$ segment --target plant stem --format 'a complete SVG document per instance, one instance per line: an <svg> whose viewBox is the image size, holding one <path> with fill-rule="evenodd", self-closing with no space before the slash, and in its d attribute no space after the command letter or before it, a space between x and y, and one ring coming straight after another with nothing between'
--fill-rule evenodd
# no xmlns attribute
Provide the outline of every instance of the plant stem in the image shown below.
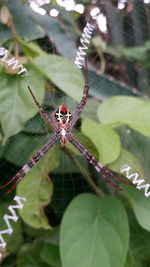
<svg viewBox="0 0 150 267"><path fill-rule="evenodd" d="M92 188L99 198L100 198L104 197L104 193L99 189L89 174L89 173L80 163L76 158L72 152L69 148L63 147L63 150L65 154L69 156L69 157L75 165L80 171L82 174L84 178L89 184L91 188Z"/></svg>

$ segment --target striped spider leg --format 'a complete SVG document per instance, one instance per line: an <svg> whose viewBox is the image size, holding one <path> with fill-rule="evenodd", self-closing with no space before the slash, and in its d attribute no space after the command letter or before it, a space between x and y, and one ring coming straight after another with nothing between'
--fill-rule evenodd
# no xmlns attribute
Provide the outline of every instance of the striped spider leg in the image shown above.
<svg viewBox="0 0 150 267"><path fill-rule="evenodd" d="M59 128L55 121L54 122L54 117L50 118L43 109L39 102L38 102L31 89L29 85L28 87L29 91L36 105L37 106L42 117L55 132L56 133L55 134L48 142L48 143L43 146L28 162L28 163L24 165L20 171L6 183L4 185L0 186L0 190L4 188L13 182L14 182L13 186L5 193L6 195L12 191L23 177L25 176L36 163L36 162L40 160L40 158L44 156L44 155L54 144L60 140L60 135L58 134L56 134L57 133L59 132Z"/></svg>
<svg viewBox="0 0 150 267"><path fill-rule="evenodd" d="M106 182L110 184L114 187L119 190L123 190L122 189L111 181L111 179L117 180L123 183L129 184L129 183L120 178L115 176L105 167L92 156L71 134L69 134L67 138L68 138L68 142L69 140L80 152L94 167L96 170ZM88 77L88 73L87 62L85 58L85 85L82 98L73 117L68 126L69 126L70 131L75 124L83 110L87 100L88 96L89 88Z"/></svg>
<svg viewBox="0 0 150 267"><path fill-rule="evenodd" d="M50 148L56 144L59 140L58 136L54 135L37 153L22 167L20 171L18 171L16 175L9 180L8 182L1 186L0 185L0 189L2 189L4 188L13 182L14 182L13 186L11 186L9 190L6 191L5 195L6 195L12 191L20 181L31 169L44 155Z"/></svg>
<svg viewBox="0 0 150 267"><path fill-rule="evenodd" d="M29 91L31 95L32 96L35 103L38 108L42 118L47 122L49 126L51 126L52 129L57 132L59 129L58 125L56 124L54 119L52 115L52 118L49 117L40 104L37 100L32 91L29 85L28 87Z"/></svg>
<svg viewBox="0 0 150 267"><path fill-rule="evenodd" d="M88 96L89 89L88 80L88 74L87 61L85 58L85 84L82 98L78 106L77 107L76 111L74 115L69 124L70 131L75 124L83 110L85 105L86 105L86 103Z"/></svg>
<svg viewBox="0 0 150 267"><path fill-rule="evenodd" d="M95 157L90 154L87 149L85 149L83 145L70 134L68 134L67 139L68 137L68 141L72 143L86 159L95 169L98 173L105 181L118 190L121 190L122 192L122 189L114 183L113 184L112 180L116 180L123 183L128 184L130 184L129 183L120 178L113 175L111 171L104 166L99 162L98 161Z"/></svg>
<svg viewBox="0 0 150 267"><path fill-rule="evenodd" d="M61 146L65 146L68 141L72 143L89 162L93 165L96 170L106 182L110 184L117 189L121 190L121 188L111 181L113 179L119 181L123 183L128 183L121 179L115 176L106 168L100 163L71 135L71 130L74 125L82 112L87 100L89 88L88 83L88 74L87 63L85 59L85 69L86 73L85 80L85 84L82 98L77 108L74 116L72 117L70 112L65 105L61 105L52 113L52 117L48 116L39 103L33 93L30 87L28 86L29 91L43 119L51 126L54 131L54 136L27 162L17 174L6 183L0 187L1 190L14 182L14 183L6 193L7 194L11 192L20 181L30 170L44 155L48 150L58 142L60 142Z"/></svg>

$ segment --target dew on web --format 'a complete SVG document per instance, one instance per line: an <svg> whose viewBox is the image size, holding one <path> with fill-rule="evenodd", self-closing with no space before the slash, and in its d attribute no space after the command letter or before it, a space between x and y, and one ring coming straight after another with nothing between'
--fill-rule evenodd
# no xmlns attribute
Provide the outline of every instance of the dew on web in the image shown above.
<svg viewBox="0 0 150 267"><path fill-rule="evenodd" d="M149 200L150 196L149 159L150 146L149 101L149 49L150 25L149 16L150 4L149 0L128 1L124 0L114 1L91 1L57 0L32 0L24 2L18 0L6 1L6 6L10 13L6 21L7 8L1 9L0 16L0 73L1 79L0 102L1 137L0 152L0 199L1 203L0 244L0 253L1 261L11 260L13 253L19 262L27 260L27 265L31 265L30 259L25 259L23 255L25 251L32 256L37 265L38 259L42 266L47 263L46 247L52 254L52 258L48 258L49 266L57 266L53 256L53 248L59 247L58 234L54 239L49 235L56 230L50 230L51 225L58 231L57 226L61 226L66 223L68 237L72 242L71 249L67 247L65 237L60 236L61 261L64 267L75 267L74 263L68 255L79 260L79 267L88 266L84 260L91 251L89 240L93 241L93 250L97 252L91 260L91 267L102 267L101 262L111 262L113 267L120 267L122 263L136 261L141 267L149 263ZM73 116L83 94L85 78L85 58L88 63L89 97L83 112L72 131L73 136L103 165L113 172L112 177L105 167L101 169L93 157L87 161L84 157L90 157L84 149L82 155L71 143L64 147L57 144L45 154L26 176L24 176L34 164L37 157L27 165L28 160L52 138L53 131L49 124L41 116L27 88L29 85L38 101L49 116L59 105L66 105ZM1 187L18 172L23 165L22 174L24 178L20 181L15 190L5 197L5 192L12 186L14 181L5 188ZM13 210L15 197L25 198L22 209L18 207L17 213ZM86 220L88 227L93 221L97 227L85 242L84 236L91 230L84 224ZM109 259L102 253L101 245L97 240L101 240L101 235L103 244L109 249ZM81 200L75 208L75 201L79 201L81 195L87 199L84 208ZM82 239L83 243L78 245L79 249L75 250L73 244ZM41 252L34 242L43 242ZM128 223L130 230L130 243L127 239L128 233ZM105 200L109 202L109 206L102 207ZM77 215L67 221L67 211L70 216ZM120 210L115 203L118 198L120 203ZM97 202L89 198L97 195ZM17 240L13 251L12 240ZM20 239L15 238L20 230ZM126 250L132 251L132 256L128 254ZM83 226L79 236L78 229ZM130 183L124 186L123 181ZM40 256L34 255L35 250ZM79 223L74 224L79 217ZM117 240L115 245L111 240ZM123 191L115 190L120 187ZM124 227L121 225L127 220ZM41 152L36 156L41 157ZM106 224L110 232L105 228ZM83 256L81 261L79 255Z"/></svg>

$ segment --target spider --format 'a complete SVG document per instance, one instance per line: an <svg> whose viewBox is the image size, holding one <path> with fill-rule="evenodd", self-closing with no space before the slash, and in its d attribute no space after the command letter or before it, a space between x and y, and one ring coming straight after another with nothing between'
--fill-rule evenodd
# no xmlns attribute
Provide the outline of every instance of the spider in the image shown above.
<svg viewBox="0 0 150 267"><path fill-rule="evenodd" d="M127 182L118 177L114 176L111 171L104 166L95 158L91 154L87 149L85 149L83 145L77 141L71 133L71 130L77 121L79 117L82 112L87 100L88 96L89 89L88 80L88 73L87 62L85 59L85 84L84 88L83 95L74 115L73 117L68 109L65 105L61 105L53 112L51 117L48 116L39 103L31 90L30 86L28 86L29 91L43 119L45 119L47 123L51 126L54 131L54 135L50 139L27 163L21 169L17 174L6 183L0 187L1 190L6 187L13 182L13 185L6 191L6 195L11 192L22 179L31 169L44 155L47 151L51 149L57 142L61 142L60 143L63 148L69 140L80 152L86 159L96 170L101 177L103 179L114 187L118 190L123 190L113 182L114 179L123 183L127 183Z"/></svg>

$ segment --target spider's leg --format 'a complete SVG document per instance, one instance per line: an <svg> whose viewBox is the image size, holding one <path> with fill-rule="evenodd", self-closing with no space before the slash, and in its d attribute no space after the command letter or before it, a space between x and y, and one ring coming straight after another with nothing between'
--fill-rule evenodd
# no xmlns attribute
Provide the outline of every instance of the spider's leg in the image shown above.
<svg viewBox="0 0 150 267"><path fill-rule="evenodd" d="M17 186L18 182L17 181L14 185L13 183L13 187L12 185L9 190L6 191L5 195L7 195L12 191L13 191L16 186Z"/></svg>
<svg viewBox="0 0 150 267"><path fill-rule="evenodd" d="M70 134L69 134L67 138L80 152L88 161L91 165L93 165L96 170L106 182L110 184L114 187L119 190L123 190L121 188L114 183L113 184L112 180L116 180L126 184L130 184L129 183L118 177L117 177L110 172L112 171L110 171L99 162L91 154Z"/></svg>
<svg viewBox="0 0 150 267"><path fill-rule="evenodd" d="M55 126L54 122L47 114L43 109L39 102L37 100L34 94L33 93L33 92L30 87L29 85L28 88L32 97L33 97L35 103L38 108L43 119L45 119L49 126L50 125L56 132L57 128L56 130L56 124Z"/></svg>
<svg viewBox="0 0 150 267"><path fill-rule="evenodd" d="M83 110L84 106L85 106L88 95L89 90L88 79L88 73L87 62L85 58L85 84L82 98L78 106L77 107L76 111L72 119L69 124L69 125L70 130L74 125L78 119Z"/></svg>
<svg viewBox="0 0 150 267"><path fill-rule="evenodd" d="M44 155L58 140L59 142L59 138L55 135L48 141L48 143L43 146L27 163L28 164L25 164L17 174L6 183L4 185L0 186L0 189L2 189L6 187L14 181L15 185L14 183L13 186L5 193L7 194L11 192L19 182L31 169Z"/></svg>
<svg viewBox="0 0 150 267"><path fill-rule="evenodd" d="M107 176L111 177L116 180L123 183L128 184L129 184L129 183L122 179L112 174L112 172L110 170L103 166L102 171L101 169L101 174L105 175L109 175ZM131 183L130 185L132 185Z"/></svg>
<svg viewBox="0 0 150 267"><path fill-rule="evenodd" d="M105 181L117 190L123 191L123 189L119 186L118 186L109 179L107 179L109 178L105 179ZM101 176L101 173L100 174ZM103 177L103 176L102 175L102 177Z"/></svg>

